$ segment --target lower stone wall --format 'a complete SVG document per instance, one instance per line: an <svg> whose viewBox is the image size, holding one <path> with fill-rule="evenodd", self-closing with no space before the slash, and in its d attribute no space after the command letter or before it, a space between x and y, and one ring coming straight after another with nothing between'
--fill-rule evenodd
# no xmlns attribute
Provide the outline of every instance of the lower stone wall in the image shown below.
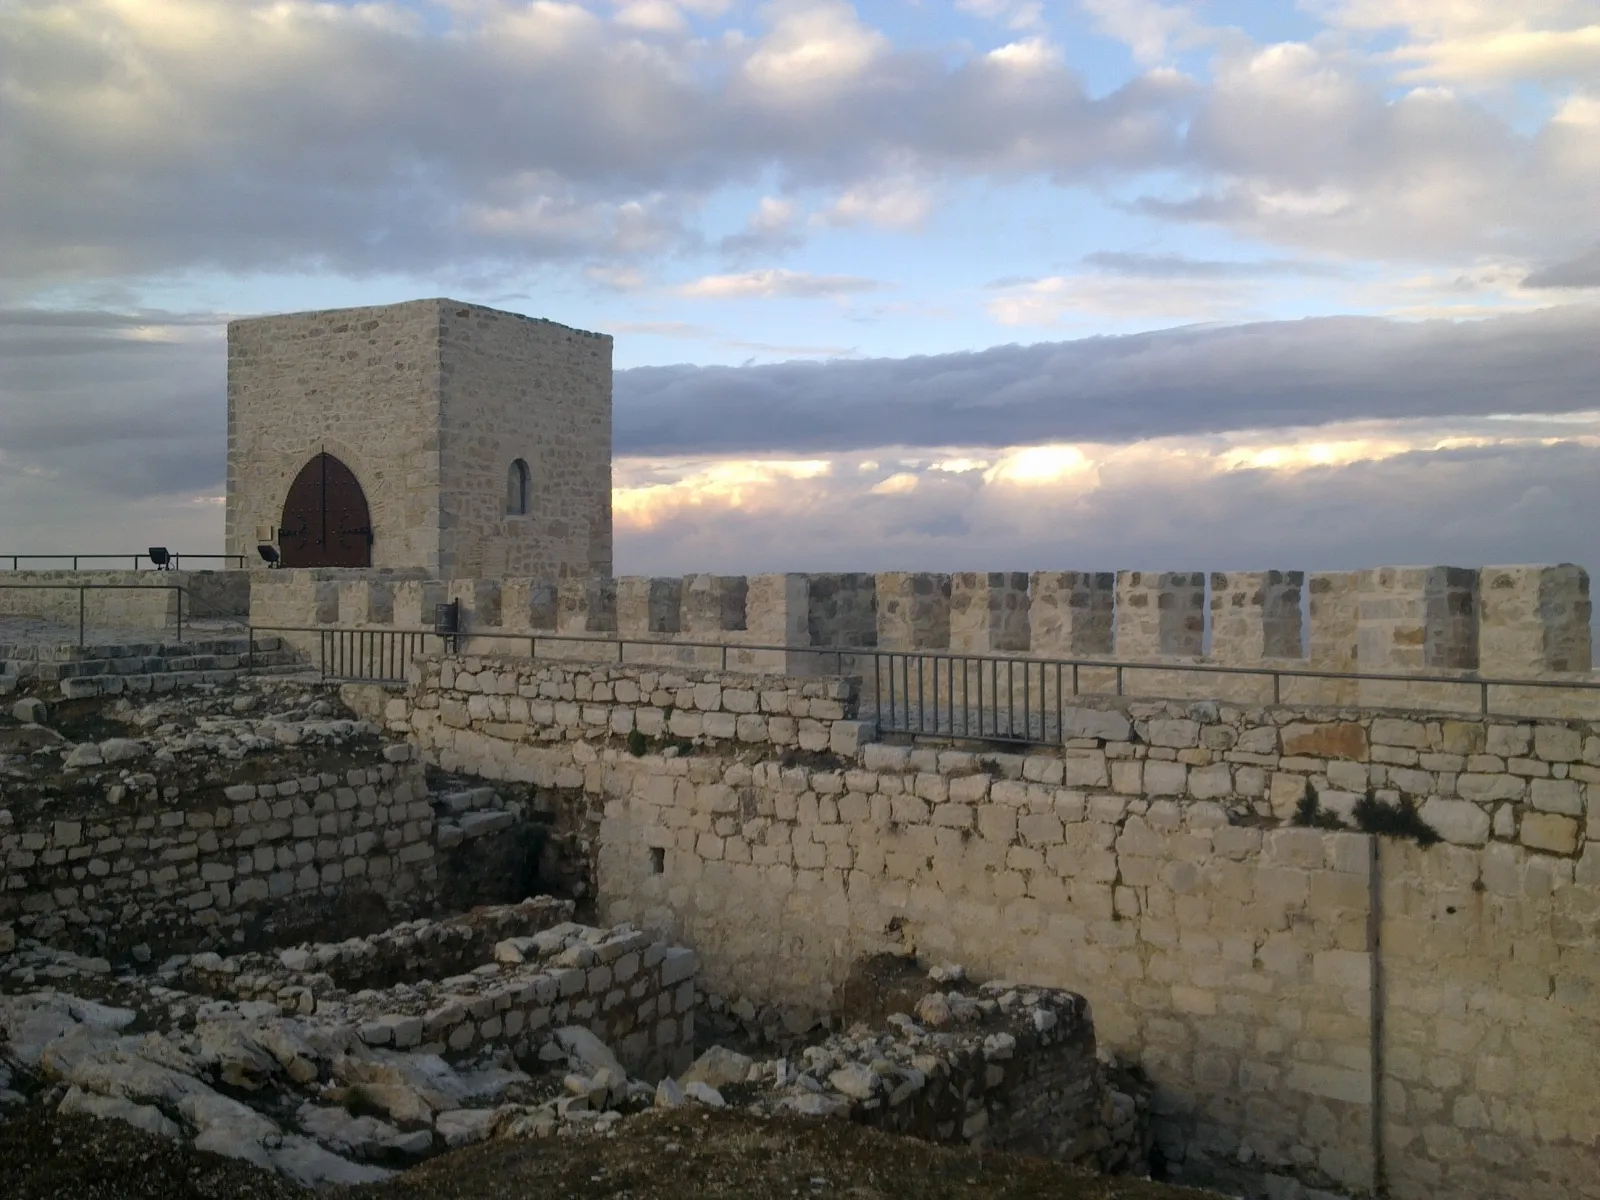
<svg viewBox="0 0 1600 1200"><path fill-rule="evenodd" d="M1600 809L1600 731L1581 721L1421 720L1364 711L1138 702L1076 709L1063 750L1029 755L876 745L805 759L765 741L629 748L593 695L577 723L499 720L490 709L441 737L427 676L411 696L389 702L389 728L412 731L428 754L492 776L514 769L541 785L580 790L602 808L599 895L605 919L633 921L697 948L707 989L823 1009L858 957L889 948L965 963L975 974L1073 990L1091 999L1100 1044L1144 1066L1155 1086L1157 1148L1177 1177L1277 1199L1314 1192L1405 1197L1589 1197L1600 1143L1600 961Z"/></svg>
<svg viewBox="0 0 1600 1200"><path fill-rule="evenodd" d="M330 890L358 889L383 901L427 889L436 877L433 818L420 763L405 745L353 757L359 764L207 789L163 787L154 774L132 773L105 788L99 803L23 807L19 796L9 798L0 843L8 874L0 899L0 925L12 925L15 934L115 957L139 946L153 955L235 937L249 938L270 914L306 921L327 921L314 911Z"/></svg>
<svg viewBox="0 0 1600 1200"><path fill-rule="evenodd" d="M189 585L189 572L118 571L14 571L0 575L0 615L32 617L75 628L79 620L79 585L88 585L83 594L83 616L86 627L163 631L175 628L179 612L179 593L172 587Z"/></svg>
<svg viewBox="0 0 1600 1200"><path fill-rule="evenodd" d="M211 994L271 1002L287 1013L334 1012L357 1025L360 1039L366 1044L468 1060L488 1047L505 1046L521 1060L532 1059L556 1029L576 1023L598 1035L627 1069L653 1079L685 1069L694 1058L695 955L630 928L599 929L572 924L573 902L545 897L440 922L419 921L371 939L295 947L272 954L196 955L182 972L185 983ZM409 968L407 979L387 979L380 968L401 962Z"/></svg>

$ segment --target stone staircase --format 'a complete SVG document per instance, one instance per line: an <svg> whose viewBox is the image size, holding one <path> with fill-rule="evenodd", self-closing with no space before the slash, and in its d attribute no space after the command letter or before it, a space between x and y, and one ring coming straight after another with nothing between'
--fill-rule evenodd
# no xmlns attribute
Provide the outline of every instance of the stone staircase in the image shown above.
<svg viewBox="0 0 1600 1200"><path fill-rule="evenodd" d="M56 684L63 699L108 695L162 693L199 684L226 684L245 674L292 674L310 669L298 652L275 636L257 637L253 657L248 637L240 635L167 643L162 642L89 645L0 645L0 693L12 691L28 680Z"/></svg>

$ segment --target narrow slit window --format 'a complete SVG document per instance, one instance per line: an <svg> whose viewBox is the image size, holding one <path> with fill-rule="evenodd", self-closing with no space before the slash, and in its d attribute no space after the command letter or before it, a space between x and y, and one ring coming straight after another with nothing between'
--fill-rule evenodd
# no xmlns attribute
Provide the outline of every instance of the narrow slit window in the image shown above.
<svg viewBox="0 0 1600 1200"><path fill-rule="evenodd" d="M507 515L526 515L528 511L530 475L528 466L524 460L518 458L512 462L508 472L506 509Z"/></svg>

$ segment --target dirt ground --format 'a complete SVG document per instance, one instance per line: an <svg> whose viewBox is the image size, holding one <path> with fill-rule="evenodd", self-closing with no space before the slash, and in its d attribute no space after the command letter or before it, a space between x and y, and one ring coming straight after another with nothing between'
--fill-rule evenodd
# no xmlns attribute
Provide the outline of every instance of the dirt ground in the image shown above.
<svg viewBox="0 0 1600 1200"><path fill-rule="evenodd" d="M47 1116L36 1110L0 1122L0 1195L11 1200L307 1200L314 1195L341 1200L521 1200L528 1196L624 1200L677 1200L688 1197L759 1200L823 1197L877 1200L1196 1200L1209 1194L1146 1181L1093 1176L1042 1160L942 1148L835 1121L759 1118L740 1112L693 1108L653 1111L625 1121L614 1136L495 1142L443 1155L375 1187L314 1193L233 1160L187 1149L117 1122Z"/></svg>

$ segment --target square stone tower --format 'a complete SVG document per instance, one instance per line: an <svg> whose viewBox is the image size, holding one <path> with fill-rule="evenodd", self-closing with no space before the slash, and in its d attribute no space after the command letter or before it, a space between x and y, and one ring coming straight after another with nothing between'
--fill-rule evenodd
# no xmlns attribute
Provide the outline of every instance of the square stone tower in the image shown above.
<svg viewBox="0 0 1600 1200"><path fill-rule="evenodd" d="M611 473L612 338L445 298L374 307L298 313L233 321L228 328L228 440L226 549L259 565L257 544L275 543L285 566L420 568L442 578L610 574L612 566Z"/></svg>

